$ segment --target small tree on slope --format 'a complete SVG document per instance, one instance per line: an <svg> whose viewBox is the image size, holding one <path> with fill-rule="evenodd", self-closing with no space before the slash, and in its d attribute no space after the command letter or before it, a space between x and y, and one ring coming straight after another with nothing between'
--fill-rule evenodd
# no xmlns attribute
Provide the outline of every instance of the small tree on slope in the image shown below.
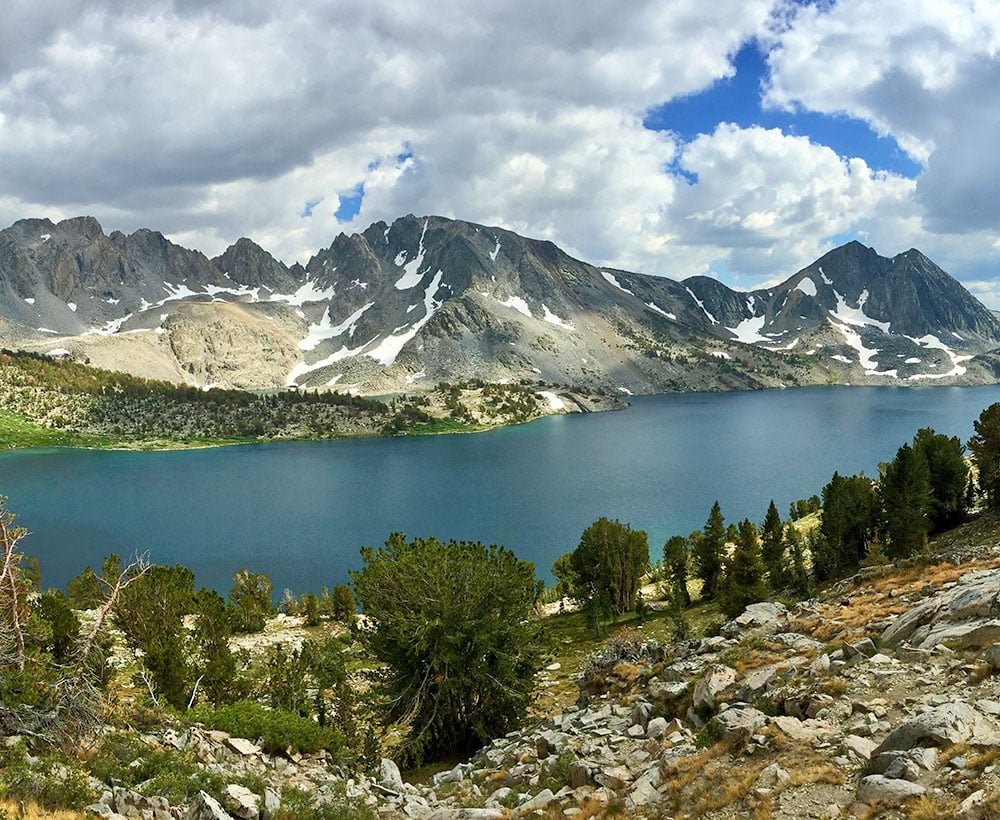
<svg viewBox="0 0 1000 820"><path fill-rule="evenodd" d="M434 538L417 538L409 542L402 533L393 533L382 548L363 548L361 553L365 566L352 574L355 592L372 627L361 632L362 641L388 667L378 689L384 698L386 722L405 722L409 727L407 749L413 762L472 749L515 728L527 710L533 685L533 677L543 661L539 625L533 614L536 590L533 565L518 559L506 549L469 542L443 543Z"/></svg>

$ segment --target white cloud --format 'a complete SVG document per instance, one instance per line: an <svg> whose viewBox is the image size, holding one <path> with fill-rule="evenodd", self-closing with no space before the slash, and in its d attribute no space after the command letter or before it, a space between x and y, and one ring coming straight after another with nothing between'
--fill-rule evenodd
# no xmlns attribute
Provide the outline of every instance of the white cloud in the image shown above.
<svg viewBox="0 0 1000 820"><path fill-rule="evenodd" d="M901 221L912 207L906 203L914 182L895 175L873 171L860 159L844 160L828 147L814 144L807 137L787 136L778 130L722 124L711 134L699 136L683 149L679 165L697 177L697 183L681 188L668 214L673 222L686 224L681 239L692 251L701 246L706 257L724 259L729 269L749 277L788 274L828 249L831 236L852 233L867 234L875 229L875 214Z"/></svg>
<svg viewBox="0 0 1000 820"><path fill-rule="evenodd" d="M842 0L831 6L799 8L790 26L776 35L769 61L773 73L765 101L774 106L801 107L820 112L843 113L865 120L880 134L892 135L912 157L925 165L926 171L919 177L914 197L925 208L924 225L928 231L959 234L987 229L1000 231L1000 202L995 195L1000 168L1000 158L995 149L995 125L1000 117L1000 4L973 0Z"/></svg>
<svg viewBox="0 0 1000 820"><path fill-rule="evenodd" d="M292 6L254 0L11 0L0 36L0 223L28 216L96 215L108 230L152 227L212 255L245 234L287 261L302 260L336 235L408 213L445 215L498 225L555 242L586 260L679 277L722 267L747 286L809 263L844 235L858 235L885 254L917 246L953 273L986 280L999 254L1000 200L994 200L1000 156L992 147L993 125L1000 117L1000 14L996 4L934 0L850 0L805 6L785 0L639 0L630 4L451 0L411 5L385 0L305 0ZM723 125L685 145L675 135L643 128L643 112L680 96L697 93L732 73L731 55L756 35L771 52L767 104L861 117L927 165L916 182L880 172L807 138L771 130ZM335 220L340 194L365 186L361 212L345 226ZM693 186L676 169L698 175Z"/></svg>
<svg viewBox="0 0 1000 820"><path fill-rule="evenodd" d="M696 92L733 71L729 56L766 23L773 0L638 2L623 8L594 0L574 4L472 3L453 0L415 6L377 0L364 4L311 0L290 8L265 2L151 0L125 3L95 0L60 18L56 4L16 2L4 23L12 45L26 38L32 46L10 50L0 81L0 189L28 214L93 212L110 228L152 226L212 254L247 233L285 258L298 258L328 243L340 228L333 217L338 193L365 184L362 211L348 229L407 213L436 213L496 223L554 240L596 261L650 259L672 239L660 213L673 194L674 179L662 169L677 153L672 137L642 127L643 111L678 95ZM301 218L304 202L323 200L310 218Z"/></svg>

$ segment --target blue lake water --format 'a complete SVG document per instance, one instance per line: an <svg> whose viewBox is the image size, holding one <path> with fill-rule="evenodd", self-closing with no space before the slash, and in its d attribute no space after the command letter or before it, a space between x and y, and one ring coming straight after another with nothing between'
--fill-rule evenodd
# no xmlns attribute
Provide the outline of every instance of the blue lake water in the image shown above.
<svg viewBox="0 0 1000 820"><path fill-rule="evenodd" d="M922 426L967 440L981 410L1000 399L1000 386L970 388L828 388L636 397L628 411L551 417L527 425L471 435L285 443L160 453L43 450L0 453L0 492L31 534L22 542L25 552L40 558L45 586L62 586L88 564L97 569L106 553L148 552L153 562L191 566L199 584L227 592L234 572L243 566L270 574L276 590L315 591L347 581L348 570L360 568L359 547L382 544L391 532L499 543L535 564L538 575L549 580L552 560L575 547L582 530L603 515L648 531L654 559L668 536L700 529L715 498L728 521L748 517L760 522L772 497L784 517L790 502L819 492L834 472L876 474L878 462L887 460Z"/></svg>

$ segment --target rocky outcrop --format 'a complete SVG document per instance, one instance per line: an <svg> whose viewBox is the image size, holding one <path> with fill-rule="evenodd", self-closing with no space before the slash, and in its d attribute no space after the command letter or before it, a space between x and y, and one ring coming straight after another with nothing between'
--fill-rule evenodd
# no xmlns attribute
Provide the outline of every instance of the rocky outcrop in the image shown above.
<svg viewBox="0 0 1000 820"><path fill-rule="evenodd" d="M977 648L1000 641L1000 569L968 573L948 588L937 593L921 604L898 616L882 633L882 640L890 644L905 643L919 649L930 649L940 644L956 648Z"/></svg>

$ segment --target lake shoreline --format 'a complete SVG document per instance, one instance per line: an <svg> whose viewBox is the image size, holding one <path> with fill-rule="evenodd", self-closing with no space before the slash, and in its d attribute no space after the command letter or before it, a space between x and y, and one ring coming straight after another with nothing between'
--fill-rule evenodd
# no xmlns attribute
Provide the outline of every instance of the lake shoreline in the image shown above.
<svg viewBox="0 0 1000 820"><path fill-rule="evenodd" d="M105 445L63 443L9 444L1 451L18 451L52 449L119 452L161 452L190 451L282 442L318 442L357 439L374 439L482 433L497 429L522 425L555 415L595 413L626 409L629 405L626 401L613 397L605 397L577 390L565 390L560 394L571 402L569 406L555 407L549 402L538 403L538 414L524 420L469 424L454 423L444 415L434 416L427 430L417 426L395 433L386 432L378 433L351 432L333 436L297 436L266 438L226 439L200 441L144 440L110 443ZM71 433L65 435L87 438L90 434ZM589 401L592 406L584 408L584 401ZM442 424L450 425L445 429L441 429Z"/></svg>

